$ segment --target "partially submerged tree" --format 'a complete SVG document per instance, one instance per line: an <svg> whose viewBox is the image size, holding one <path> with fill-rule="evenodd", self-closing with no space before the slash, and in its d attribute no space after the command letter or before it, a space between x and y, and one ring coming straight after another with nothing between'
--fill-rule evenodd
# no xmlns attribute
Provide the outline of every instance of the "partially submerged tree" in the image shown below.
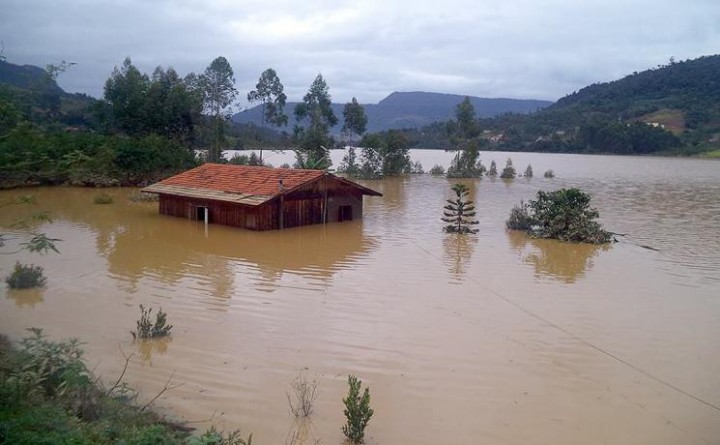
<svg viewBox="0 0 720 445"><path fill-rule="evenodd" d="M450 233L459 233L463 234L470 233L477 233L478 229L471 229L470 226L478 224L478 221L470 219L476 215L475 208L473 201L467 199L468 193L467 185L457 183L452 188L456 195L456 198L447 200L447 204L443 207L445 211L441 220L449 224L444 227L444 231Z"/></svg>
<svg viewBox="0 0 720 445"><path fill-rule="evenodd" d="M486 174L486 176L491 177L496 177L498 173L497 172L497 167L495 162L494 159L491 163L489 168Z"/></svg>
<svg viewBox="0 0 720 445"><path fill-rule="evenodd" d="M468 96L466 96L462 102L457 105L455 112L459 136L465 139L469 139L477 136L478 128L475 109Z"/></svg>
<svg viewBox="0 0 720 445"><path fill-rule="evenodd" d="M337 169L337 172L342 173L346 173L351 176L357 176L359 171L358 159L355 146L350 145L347 150L348 150L347 154L343 158L340 164Z"/></svg>
<svg viewBox="0 0 720 445"><path fill-rule="evenodd" d="M387 132L366 134L361 141L362 150L360 163L357 175L363 178L370 179L376 179L384 176L397 175L413 172L413 165L410 159L409 152L409 142L407 138L401 131L395 130L388 130Z"/></svg>
<svg viewBox="0 0 720 445"><path fill-rule="evenodd" d="M448 169L447 174L448 178L476 178L481 177L485 170L485 168L479 160L479 146L476 140L464 141L462 146L457 152Z"/></svg>
<svg viewBox="0 0 720 445"><path fill-rule="evenodd" d="M367 117L363 108L354 96L351 102L346 103L343 110L343 115L344 121L342 129L343 136L347 138L348 148L348 152L344 157L341 164L338 169L338 172L343 172L353 176L357 175L360 168L357 162L357 153L354 145L356 141L355 136L361 136L365 133L367 125Z"/></svg>
<svg viewBox="0 0 720 445"><path fill-rule="evenodd" d="M288 117L284 112L287 97L284 93L284 87L276 73L272 68L269 68L262 73L256 86L256 89L248 93L247 98L249 102L261 102L261 128L264 130L266 122L279 127L287 124ZM260 146L260 160L262 163L262 146Z"/></svg>
<svg viewBox="0 0 720 445"><path fill-rule="evenodd" d="M508 157L506 164L506 165L501 174L500 177L504 179L511 179L515 178L517 174L512 162L513 161L509 158Z"/></svg>
<svg viewBox="0 0 720 445"><path fill-rule="evenodd" d="M309 91L303 98L303 102L297 105L294 112L298 124L294 129L294 138L299 147L298 159L301 157L309 163L327 168L331 165L329 154L329 149L334 143L329 134L330 128L338 124L338 120L331 107L331 99L328 86L320 73L311 85ZM302 122L305 126L300 125Z"/></svg>
<svg viewBox="0 0 720 445"><path fill-rule="evenodd" d="M599 216L598 211L590 206L590 196L575 187L551 192L538 191L537 200L530 200L528 204L522 203L511 211L510 219L506 222L507 228L525 230L533 237L556 239L567 242L578 242L598 244L608 243L613 240L612 234L604 230L596 220Z"/></svg>
<svg viewBox="0 0 720 445"><path fill-rule="evenodd" d="M436 164L430 169L429 174L432 175L436 176L441 175L445 175L445 169L443 166Z"/></svg>
<svg viewBox="0 0 720 445"><path fill-rule="evenodd" d="M368 119L362 105L358 103L357 99L354 96L351 101L345 104L343 111L343 115L344 121L342 130L348 137L350 145L353 145L355 140L354 136L361 136L366 132Z"/></svg>
<svg viewBox="0 0 720 445"><path fill-rule="evenodd" d="M447 171L447 176L455 178L471 178L480 177L485 169L479 161L479 156L480 142L477 137L477 124L475 111L474 107L470 101L469 97L465 97L463 101L457 105L455 113L457 122L455 126L455 130L450 142L455 146L456 155Z"/></svg>

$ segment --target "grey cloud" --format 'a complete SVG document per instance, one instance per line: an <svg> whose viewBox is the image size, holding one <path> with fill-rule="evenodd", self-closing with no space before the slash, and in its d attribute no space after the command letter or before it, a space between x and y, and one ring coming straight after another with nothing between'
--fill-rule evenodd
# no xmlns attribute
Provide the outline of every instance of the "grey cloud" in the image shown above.
<svg viewBox="0 0 720 445"><path fill-rule="evenodd" d="M412 1L322 2L201 0L166 1L10 0L5 3L0 20L0 34L9 62L44 65L65 60L79 63L59 78L65 89L101 97L103 84L114 67L129 55L140 69L150 73L156 65L173 66L179 73L200 72L218 55L226 56L233 66L241 97L254 86L260 73L270 66L277 70L291 100L300 100L317 73L324 73L335 101L344 102L355 96L362 102L376 102L393 91L432 91L493 97L556 99L591 83L610 80L666 62L672 55L681 60L713 53L720 47L720 3L708 0L688 0L680 7L675 0L586 1L558 0Z"/></svg>

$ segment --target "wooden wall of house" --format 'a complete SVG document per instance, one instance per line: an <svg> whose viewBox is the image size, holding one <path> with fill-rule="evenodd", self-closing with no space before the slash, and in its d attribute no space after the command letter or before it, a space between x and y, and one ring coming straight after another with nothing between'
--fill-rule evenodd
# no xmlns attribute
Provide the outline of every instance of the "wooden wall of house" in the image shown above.
<svg viewBox="0 0 720 445"><path fill-rule="evenodd" d="M159 210L161 214L191 219L203 220L202 211L197 215L197 207L208 207L210 223L226 225L245 228L251 230L270 230L278 227L277 223L278 219L277 208L270 203L260 206L248 206L221 201L181 197L169 195L160 195L159 204Z"/></svg>
<svg viewBox="0 0 720 445"><path fill-rule="evenodd" d="M306 185L292 192L284 197L284 227L291 227L299 225L314 224L325 222L336 222L340 220L340 206L351 206L352 219L362 219L362 210L363 196L360 190L336 180L325 178L318 181ZM325 201L327 193L327 214L325 214Z"/></svg>

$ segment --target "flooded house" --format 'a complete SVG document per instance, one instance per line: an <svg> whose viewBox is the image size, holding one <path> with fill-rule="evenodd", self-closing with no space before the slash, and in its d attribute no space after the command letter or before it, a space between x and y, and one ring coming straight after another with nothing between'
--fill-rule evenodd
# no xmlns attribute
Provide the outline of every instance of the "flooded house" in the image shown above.
<svg viewBox="0 0 720 445"><path fill-rule="evenodd" d="M159 214L186 218L254 230L273 230L305 225L356 220L362 218L363 196L382 196L380 193L344 178L336 176L323 170L290 169L208 163L166 179L143 189L142 192L159 194Z"/></svg>

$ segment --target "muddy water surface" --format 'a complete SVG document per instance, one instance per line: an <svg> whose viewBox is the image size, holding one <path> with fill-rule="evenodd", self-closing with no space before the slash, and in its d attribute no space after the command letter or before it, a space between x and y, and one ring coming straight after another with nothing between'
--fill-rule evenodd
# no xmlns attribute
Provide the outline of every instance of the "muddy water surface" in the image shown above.
<svg viewBox="0 0 720 445"><path fill-rule="evenodd" d="M93 205L94 189L46 188L0 192L0 200L32 192L38 203L33 209L49 210L54 220L38 228L61 241L59 255L0 255L3 276L17 259L43 265L49 280L45 290L20 292L0 288L0 330L18 339L30 325L43 327L52 338L78 337L85 341L89 362L109 381L117 377L124 362L122 353L133 356L125 379L139 391L139 401L150 400L168 381L180 385L155 402L162 412L192 421L196 427L243 428L259 444L308 443L342 443L342 402L349 372L370 386L375 415L367 431L369 444L621 444L720 444L720 162L694 160L562 155L510 154L520 172L531 162L537 176L550 167L559 175L555 179L465 180L478 207L479 233L468 238L442 234L439 216L451 182L426 175L364 183L384 193L383 198L365 198L365 220L261 234L157 215L157 204L129 203L130 189L109 190L116 200L110 206ZM575 185L590 192L608 230L627 234L619 243L604 247L560 244L505 231L503 223L514 203L532 198L538 189L552 189ZM141 304L164 308L175 327L171 340L137 344L130 337ZM297 423L289 414L286 391L299 373L320 383L315 412L309 422ZM413 152L427 168L450 159L444 152ZM5 228L32 209L4 207L0 222ZM503 165L508 154L484 153L482 159Z"/></svg>

